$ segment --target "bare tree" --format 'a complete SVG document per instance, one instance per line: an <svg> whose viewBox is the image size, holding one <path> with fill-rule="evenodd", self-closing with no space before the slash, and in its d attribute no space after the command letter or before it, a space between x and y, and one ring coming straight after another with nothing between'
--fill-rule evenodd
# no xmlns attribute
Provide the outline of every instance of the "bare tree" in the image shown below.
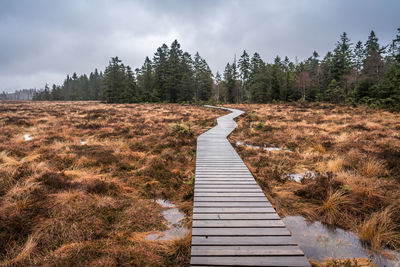
<svg viewBox="0 0 400 267"><path fill-rule="evenodd" d="M303 70L302 73L301 71L296 82L297 87L300 91L302 96L302 100L305 101L306 99L306 95L311 85L311 80L307 71Z"/></svg>

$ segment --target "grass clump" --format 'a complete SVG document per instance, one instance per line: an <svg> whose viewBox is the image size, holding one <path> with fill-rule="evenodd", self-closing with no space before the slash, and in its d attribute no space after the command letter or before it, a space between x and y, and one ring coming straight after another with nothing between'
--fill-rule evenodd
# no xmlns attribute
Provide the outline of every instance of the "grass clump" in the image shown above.
<svg viewBox="0 0 400 267"><path fill-rule="evenodd" d="M181 136L188 136L192 135L190 128L190 126L179 124L175 124L171 126L171 131L172 129L173 134Z"/></svg>
<svg viewBox="0 0 400 267"><path fill-rule="evenodd" d="M348 206L351 202L350 200L344 191L337 191L333 193L330 192L325 200L321 204L317 209L317 211L321 217L323 222L331 226L336 225L339 220L344 217L344 211L345 213L344 207Z"/></svg>
<svg viewBox="0 0 400 267"><path fill-rule="evenodd" d="M370 158L362 162L358 170L360 174L369 177L376 177L384 175L386 172L386 167L383 161Z"/></svg>
<svg viewBox="0 0 400 267"><path fill-rule="evenodd" d="M358 228L358 232L361 240L369 244L372 248L377 249L388 247L393 248L400 248L400 227L399 222L394 220L395 216L395 213L400 211L394 209L392 205L383 210L372 214L361 223Z"/></svg>

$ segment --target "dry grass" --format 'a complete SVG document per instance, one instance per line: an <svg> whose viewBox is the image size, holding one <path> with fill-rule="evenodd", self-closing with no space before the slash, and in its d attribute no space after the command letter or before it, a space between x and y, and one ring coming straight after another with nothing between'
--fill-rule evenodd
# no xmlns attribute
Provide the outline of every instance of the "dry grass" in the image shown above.
<svg viewBox="0 0 400 267"><path fill-rule="evenodd" d="M279 151L271 152L237 146L237 150L281 215L302 215L311 220L319 220L327 224L353 230L359 229L361 222L370 218L373 214L382 212L400 198L400 114L368 109L360 107L356 108L326 104L281 104L247 105L229 105L247 111L237 119L238 127L230 137L231 144L239 141L254 145L290 149L292 153ZM288 174L305 172L309 170L318 174L314 177L308 177L300 183L293 182L287 179ZM400 216L393 216L393 225L400 226ZM399 244L389 246L400 249ZM381 241L380 246L390 245ZM397 234L400 228L396 228Z"/></svg>
<svg viewBox="0 0 400 267"><path fill-rule="evenodd" d="M120 105L107 105L95 102L45 102L0 102L0 265L21 266L121 266L158 266L185 265L188 261L190 237L180 241L152 242L145 239L146 233L165 230L165 225L160 206L154 202L154 198L168 198L190 216L193 196L192 178L194 174L196 137L215 124L215 119L226 112L194 106L144 104ZM24 134L30 134L33 140L25 141ZM190 224L189 216L185 220Z"/></svg>
<svg viewBox="0 0 400 267"><path fill-rule="evenodd" d="M317 209L317 211L323 219L323 221L332 226L338 224L339 220L345 216L343 207L349 205L351 202L348 197L344 191L337 191L333 193L331 192L330 191L327 197L321 204Z"/></svg>
<svg viewBox="0 0 400 267"><path fill-rule="evenodd" d="M373 213L370 217L364 220L359 227L358 232L361 240L371 245L374 249L379 249L383 247L397 248L400 247L400 234L399 230L400 226L394 221L395 213L396 212L392 206L386 208L382 211Z"/></svg>
<svg viewBox="0 0 400 267"><path fill-rule="evenodd" d="M377 265L373 263L371 259L365 258L355 258L353 259L343 259L339 260L335 259L328 259L321 263L319 262L311 261L311 266L314 267L377 267Z"/></svg>

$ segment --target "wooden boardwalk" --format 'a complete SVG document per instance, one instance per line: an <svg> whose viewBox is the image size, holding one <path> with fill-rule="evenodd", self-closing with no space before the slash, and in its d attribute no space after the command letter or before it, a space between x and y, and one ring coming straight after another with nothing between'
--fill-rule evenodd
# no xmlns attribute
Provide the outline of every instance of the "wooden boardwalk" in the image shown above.
<svg viewBox="0 0 400 267"><path fill-rule="evenodd" d="M311 266L302 251L293 240L290 233L256 182L249 170L226 138L235 129L236 123L232 120L244 112L239 110L229 109L232 113L218 118L218 125L197 138L197 158L196 165L192 235L191 266Z"/></svg>

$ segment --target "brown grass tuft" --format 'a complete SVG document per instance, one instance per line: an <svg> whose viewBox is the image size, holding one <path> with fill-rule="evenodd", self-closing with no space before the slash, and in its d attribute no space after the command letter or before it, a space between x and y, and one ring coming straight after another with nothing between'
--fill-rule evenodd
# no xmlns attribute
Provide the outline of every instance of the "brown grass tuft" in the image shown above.
<svg viewBox="0 0 400 267"><path fill-rule="evenodd" d="M350 200L344 191L337 191L333 193L329 193L326 199L322 202L321 206L317 208L317 212L319 213L321 217L323 222L329 225L334 226L339 220L340 219L344 217L344 212L343 207L348 205L351 204Z"/></svg>
<svg viewBox="0 0 400 267"><path fill-rule="evenodd" d="M359 235L361 240L369 244L373 249L379 249L388 247L392 248L396 248L400 247L400 226L393 219L395 212L394 208L390 206L381 211L376 212L367 218L359 225L358 230Z"/></svg>
<svg viewBox="0 0 400 267"><path fill-rule="evenodd" d="M386 174L386 167L383 161L370 158L361 163L358 169L359 173L362 175L369 177L378 177Z"/></svg>

